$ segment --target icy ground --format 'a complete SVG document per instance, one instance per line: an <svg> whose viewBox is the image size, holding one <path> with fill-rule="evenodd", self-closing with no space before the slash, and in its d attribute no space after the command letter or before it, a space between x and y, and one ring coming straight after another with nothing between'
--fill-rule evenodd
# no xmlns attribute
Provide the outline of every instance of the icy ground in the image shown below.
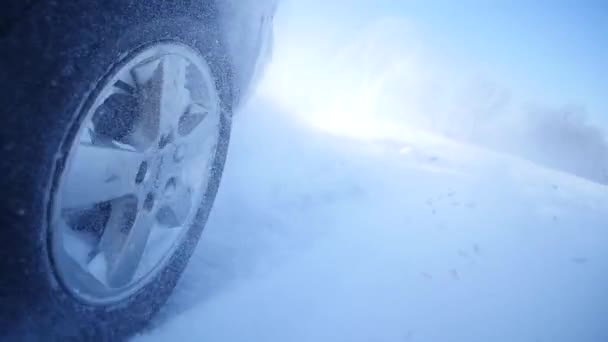
<svg viewBox="0 0 608 342"><path fill-rule="evenodd" d="M306 126L259 96L235 118L232 144L223 183L201 243L175 293L153 329L134 339L141 342L160 341L467 341L547 341L608 341L608 233L606 224L608 196L607 188L566 174L540 168L531 163L447 141L428 139L421 141L371 141L333 136Z"/></svg>

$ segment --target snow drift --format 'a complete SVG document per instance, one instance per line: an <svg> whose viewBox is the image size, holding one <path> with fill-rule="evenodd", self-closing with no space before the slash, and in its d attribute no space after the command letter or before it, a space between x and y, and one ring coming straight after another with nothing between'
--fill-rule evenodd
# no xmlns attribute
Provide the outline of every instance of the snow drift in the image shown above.
<svg viewBox="0 0 608 342"><path fill-rule="evenodd" d="M585 118L578 106L528 105L508 88L464 68L456 70L441 57L426 48L415 27L400 18L390 18L368 25L346 19L338 25L333 21L341 4L329 2L322 13L292 1L277 16L277 49L266 79L252 100L235 119L232 145L222 186L200 246L173 297L152 330L137 337L135 341L509 341L607 341L608 232L604 227L608 196L605 168L606 142L602 131Z"/></svg>

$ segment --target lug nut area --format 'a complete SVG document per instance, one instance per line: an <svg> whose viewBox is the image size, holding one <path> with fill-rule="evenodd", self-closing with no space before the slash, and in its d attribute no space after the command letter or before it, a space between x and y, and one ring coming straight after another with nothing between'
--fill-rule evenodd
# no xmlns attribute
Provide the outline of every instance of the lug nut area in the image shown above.
<svg viewBox="0 0 608 342"><path fill-rule="evenodd" d="M177 189L177 181L175 177L170 178L165 185L164 194L166 197L170 197L174 195Z"/></svg>
<svg viewBox="0 0 608 342"><path fill-rule="evenodd" d="M143 208L148 211L150 211L154 208L155 202L155 198L154 194L150 192L151 193L148 193L145 199L143 204Z"/></svg>
<svg viewBox="0 0 608 342"><path fill-rule="evenodd" d="M137 172L135 180L136 184L141 184L146 178L148 171L148 163L145 161L144 161L140 164L139 168L138 172Z"/></svg>
<svg viewBox="0 0 608 342"><path fill-rule="evenodd" d="M161 136L161 137L158 144L158 148L161 150L163 149L172 142L174 141L173 133L171 132Z"/></svg>

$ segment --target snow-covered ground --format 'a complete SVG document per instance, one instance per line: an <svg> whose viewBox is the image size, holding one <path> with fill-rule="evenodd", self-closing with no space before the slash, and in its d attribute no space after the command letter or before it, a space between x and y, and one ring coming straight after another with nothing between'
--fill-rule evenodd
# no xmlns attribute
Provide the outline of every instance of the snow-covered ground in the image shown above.
<svg viewBox="0 0 608 342"><path fill-rule="evenodd" d="M268 97L260 94L235 118L233 139L223 182L203 239L173 297L152 328L134 341L470 341L598 341L608 341L608 192L606 187L563 173L545 169L525 161L430 136L420 139L355 139L322 132L298 120Z"/></svg>
<svg viewBox="0 0 608 342"><path fill-rule="evenodd" d="M528 113L510 112L528 97L526 84L510 84L516 96L512 106L505 106L502 88L481 82L471 91L466 85L478 75L494 80L499 68L455 42L455 57L422 28L429 24L443 38L446 28L458 26L458 20L434 22L421 12L392 9L381 15L379 8L390 2L312 0L283 2L275 19L276 34L275 57L256 94L234 119L233 137L223 181L203 238L173 297L150 330L135 338L137 342L169 341L362 342L407 341L608 342L608 187L520 159L445 138L450 135L463 141L474 141L472 132L520 149L502 149L525 155L547 138L515 139L530 126ZM538 150L556 152L562 170L579 170L595 162L585 158L586 144L565 143L560 129L555 135L558 145ZM522 43L527 54L532 47Z"/></svg>

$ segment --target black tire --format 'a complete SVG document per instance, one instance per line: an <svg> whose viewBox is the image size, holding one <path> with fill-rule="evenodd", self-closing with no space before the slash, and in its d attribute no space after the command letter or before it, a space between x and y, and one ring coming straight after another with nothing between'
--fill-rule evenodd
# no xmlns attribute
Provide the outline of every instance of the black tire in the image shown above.
<svg viewBox="0 0 608 342"><path fill-rule="evenodd" d="M0 129L0 195L0 340L63 340L112 341L125 339L144 328L170 295L200 236L219 185L230 135L232 98L232 73L216 21L216 10L210 1L111 0L107 1L39 1L0 38L0 106L3 113ZM69 293L58 280L49 252L47 235L51 195L63 167L66 150L82 117L81 108L89 92L117 62L131 51L160 40L178 41L199 51L211 68L222 103L221 147L214 162L213 179L206 196L210 201L201 205L197 215L197 222L178 251L152 281L132 296L118 303L96 306L83 303Z"/></svg>

